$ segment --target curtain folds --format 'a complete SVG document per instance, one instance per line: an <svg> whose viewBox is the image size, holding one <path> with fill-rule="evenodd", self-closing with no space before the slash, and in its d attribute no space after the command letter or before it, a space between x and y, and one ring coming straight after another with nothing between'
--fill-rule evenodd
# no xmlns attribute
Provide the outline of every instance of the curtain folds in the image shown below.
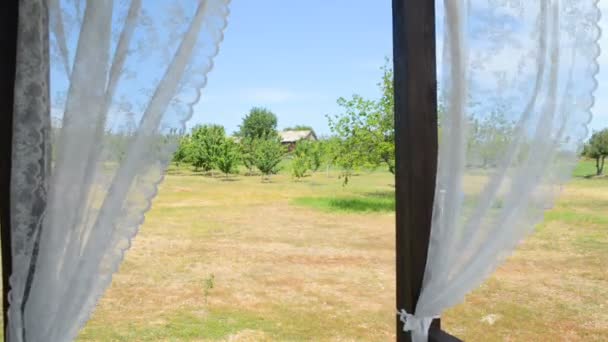
<svg viewBox="0 0 608 342"><path fill-rule="evenodd" d="M553 0L531 1L491 0L445 0L437 5L440 18L438 44L443 47L440 59L439 168L430 243L422 291L415 313L417 319L431 318L463 300L464 296L487 278L542 217L544 210L550 207L561 185L568 179L575 164L583 141L586 137L596 83L600 13L595 0ZM428 327L414 332L417 341L426 341Z"/></svg>
<svg viewBox="0 0 608 342"><path fill-rule="evenodd" d="M153 1L131 0L21 0L13 144L12 219L13 273L10 280L9 341L72 341L89 317L97 301L110 282L154 197L170 157L206 82L226 26L229 0L163 0Z"/></svg>

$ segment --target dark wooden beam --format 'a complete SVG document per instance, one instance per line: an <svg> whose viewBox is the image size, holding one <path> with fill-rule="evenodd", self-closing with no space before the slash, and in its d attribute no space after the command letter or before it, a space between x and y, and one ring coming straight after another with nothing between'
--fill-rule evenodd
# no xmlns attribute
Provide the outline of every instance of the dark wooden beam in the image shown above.
<svg viewBox="0 0 608 342"><path fill-rule="evenodd" d="M437 168L438 140L436 53L435 14L434 1L424 0L393 0L393 46L396 164L395 174L396 196L396 307L413 314L420 295L427 257L431 225ZM440 320L435 320L430 328L429 341L460 341L440 330ZM397 341L411 341L410 332L403 332L403 324L396 316L396 331Z"/></svg>
<svg viewBox="0 0 608 342"><path fill-rule="evenodd" d="M8 280L12 270L10 214L11 203L10 196L10 185L12 158L12 144L13 110L17 39L18 15L18 0L3 0L0 6L0 122L0 242L2 261L2 290L4 333L4 341L8 340L6 336L8 302L7 297L9 286Z"/></svg>

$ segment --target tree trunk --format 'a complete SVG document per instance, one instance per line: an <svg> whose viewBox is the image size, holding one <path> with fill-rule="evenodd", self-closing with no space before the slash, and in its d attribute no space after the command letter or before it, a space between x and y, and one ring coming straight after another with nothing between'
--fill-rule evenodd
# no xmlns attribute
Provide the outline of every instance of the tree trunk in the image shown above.
<svg viewBox="0 0 608 342"><path fill-rule="evenodd" d="M601 175L602 171L602 168L600 166L600 157L597 157L595 158L596 162L596 174L597 176Z"/></svg>
<svg viewBox="0 0 608 342"><path fill-rule="evenodd" d="M604 164L606 156L602 156L601 158L601 162L600 166L599 173L598 175L602 175L603 174Z"/></svg>

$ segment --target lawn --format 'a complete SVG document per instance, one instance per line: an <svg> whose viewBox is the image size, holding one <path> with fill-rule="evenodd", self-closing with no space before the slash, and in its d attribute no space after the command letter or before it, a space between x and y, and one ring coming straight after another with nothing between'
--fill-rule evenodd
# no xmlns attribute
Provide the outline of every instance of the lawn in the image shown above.
<svg viewBox="0 0 608 342"><path fill-rule="evenodd" d="M264 184L259 177L236 176L228 179L197 175L183 169L172 168L167 176L142 228L113 283L80 336L80 341L390 341L394 335L394 219L393 182L390 174L382 172L364 173L352 178L346 187L333 173L320 172L295 183L288 174L279 174ZM590 163L583 163L575 173L576 177L565 188L555 208L547 213L545 220L496 273L460 305L446 312L442 319L445 329L468 341L601 341L608 335L608 178L583 178L592 172Z"/></svg>

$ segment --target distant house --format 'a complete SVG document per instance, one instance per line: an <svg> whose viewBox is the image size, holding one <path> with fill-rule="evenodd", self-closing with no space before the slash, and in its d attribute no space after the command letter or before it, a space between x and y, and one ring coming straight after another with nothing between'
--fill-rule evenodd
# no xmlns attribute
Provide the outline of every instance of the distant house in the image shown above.
<svg viewBox="0 0 608 342"><path fill-rule="evenodd" d="M298 142L302 140L317 141L317 136L313 130L287 130L279 133L281 139L281 143L285 146L287 146L289 151L293 150Z"/></svg>

